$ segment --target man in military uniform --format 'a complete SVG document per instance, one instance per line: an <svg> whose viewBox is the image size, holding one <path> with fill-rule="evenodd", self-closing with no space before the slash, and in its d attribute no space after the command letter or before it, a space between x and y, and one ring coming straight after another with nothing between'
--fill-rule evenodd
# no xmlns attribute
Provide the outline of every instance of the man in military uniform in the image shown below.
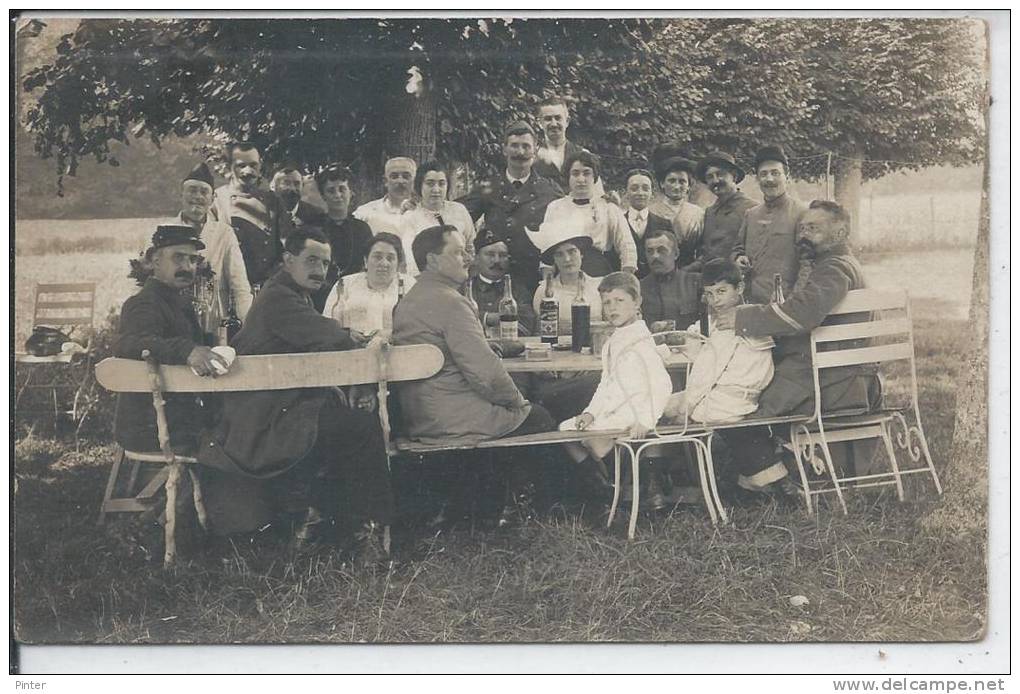
<svg viewBox="0 0 1020 694"><path fill-rule="evenodd" d="M716 196L716 201L705 210L701 249L699 260L703 263L716 258L730 259L747 209L755 206L755 202L737 189L737 185L744 179L745 173L736 163L732 156L720 151L714 151L699 161L695 170L697 178L707 185Z"/></svg>
<svg viewBox="0 0 1020 694"><path fill-rule="evenodd" d="M277 169L270 184L270 190L278 196L289 214L294 227L306 224L316 225L320 217L324 214L324 210L302 199L304 180L303 174L295 162L290 161L285 163Z"/></svg>
<svg viewBox="0 0 1020 694"><path fill-rule="evenodd" d="M282 256L282 242L292 227L290 215L278 197L272 192L259 188L262 164L258 149L250 143L233 143L227 147L227 158L230 165L230 181L216 190L215 214L219 220L229 223L237 236L250 282L255 292L273 274L280 264Z"/></svg>
<svg viewBox="0 0 1020 694"><path fill-rule="evenodd" d="M775 274L781 275L784 293L792 287L797 278L798 260L795 239L796 225L806 206L788 192L788 160L781 146L766 146L759 149L755 156L754 167L756 176L765 201L749 209L746 213L733 250L733 259L746 274L747 299L753 303L767 303L772 300Z"/></svg>
<svg viewBox="0 0 1020 694"><path fill-rule="evenodd" d="M493 230L494 234L506 241L510 255L509 271L514 283L526 294L533 294L540 281L539 267L540 253L529 238L525 228L538 229L544 218L548 204L564 194L557 182L542 177L533 170L536 143L533 129L525 122L519 121L510 125L505 131L503 151L507 161L506 171L487 187L482 186L460 200L466 207L477 224L480 217L485 216L485 226Z"/></svg>
<svg viewBox="0 0 1020 694"><path fill-rule="evenodd" d="M809 337L810 331L827 321L828 313L852 290L865 288L864 277L859 263L849 250L850 215L835 202L816 200L802 216L797 227L796 241L801 260L796 284L782 304L739 306L733 315L718 317L716 329L733 328L739 337L775 337L775 374L772 382L761 394L755 416L769 417L793 414L810 414L814 407L814 392ZM724 438L733 449L739 472L738 484L747 490L795 492L784 464L776 459L767 427L726 430ZM822 412L875 407L880 399L880 387L875 367L852 366L822 370L821 375Z"/></svg>
<svg viewBox="0 0 1020 694"><path fill-rule="evenodd" d="M480 316L487 336L494 336L498 334L499 302L503 299L509 267L509 250L506 242L488 227L474 237L476 274L470 279L473 297L478 307ZM536 318L533 306L533 295L529 295L519 286L513 283L512 290L514 298L518 305L518 335L527 336L536 334Z"/></svg>

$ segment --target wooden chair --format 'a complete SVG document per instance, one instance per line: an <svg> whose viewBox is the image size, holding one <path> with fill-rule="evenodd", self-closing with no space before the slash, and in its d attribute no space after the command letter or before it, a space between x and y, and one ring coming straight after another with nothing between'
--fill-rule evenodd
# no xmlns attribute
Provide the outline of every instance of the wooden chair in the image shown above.
<svg viewBox="0 0 1020 694"><path fill-rule="evenodd" d="M94 402L88 395L92 369L90 348L94 325L95 283L69 283L65 284L37 284L33 313L32 328L47 326L63 330L72 338L84 339L84 362L77 359L77 354L68 351L49 356L38 356L25 352L15 352L15 364L24 366L27 373L16 394L15 411L19 410L24 393L29 390L49 390L52 396L54 427L61 412L57 391L75 389L69 409L62 411L80 426ZM40 382L40 376L48 376L47 380ZM75 331L83 333L76 336Z"/></svg>
<svg viewBox="0 0 1020 694"><path fill-rule="evenodd" d="M172 565L176 557L175 533L177 493L183 472L186 468L192 482L194 503L200 524L205 527L207 522L200 484L192 466L197 462L196 458L173 451L169 445L170 435L165 410L164 393L200 393L254 391L325 387L378 383L380 391L380 418L385 434L389 428L385 405L385 393L388 383L426 378L437 373L443 364L442 352L431 344L371 349L301 354L238 356L227 374L214 379L197 377L188 366L159 365L145 352L143 361L115 358L105 359L96 366L96 379L105 389L119 393L151 392L156 418L160 450L156 452L122 451L112 468L100 510L100 523L109 512L141 511L150 508L151 501L162 487L166 490L166 513L164 566ZM135 463L128 484L128 494L133 490L139 464L143 462L163 464L165 468L138 493L125 497L114 497L122 464L126 460Z"/></svg>
<svg viewBox="0 0 1020 694"><path fill-rule="evenodd" d="M907 292L884 292L872 290L854 290L830 312L830 316L847 316L854 313L858 321L817 327L811 334L811 350L816 403L820 403L820 373L827 369L863 365L881 365L896 361L909 363L909 401L905 406L852 415L820 412L818 405L812 421L794 426L791 438L809 516L813 512L812 496L835 492L843 511L847 512L842 485L848 484L855 488L895 485L899 500L903 500L902 476L912 474L925 473L930 474L937 493L942 494L942 488L932 460L920 416L912 320ZM881 440L890 471L871 474L840 476L833 463L830 447L834 443L859 441L869 439ZM817 460L813 450L820 448L829 482L809 482L805 466L808 461ZM924 463L919 467L900 469L896 448L906 452L914 463Z"/></svg>

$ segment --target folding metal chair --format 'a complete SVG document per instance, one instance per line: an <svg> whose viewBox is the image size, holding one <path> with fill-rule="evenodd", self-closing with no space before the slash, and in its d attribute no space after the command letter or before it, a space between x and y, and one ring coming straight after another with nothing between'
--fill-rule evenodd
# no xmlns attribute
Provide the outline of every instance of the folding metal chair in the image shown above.
<svg viewBox="0 0 1020 694"><path fill-rule="evenodd" d="M937 492L942 494L942 488L932 460L920 417L912 321L907 292L881 292L873 290L854 290L828 314L858 321L820 326L811 332L811 352L814 377L816 412L811 421L794 426L792 430L792 443L809 515L813 513L812 496L835 492L844 513L848 512L841 485L848 484L855 488L895 485L899 500L903 500L902 476L911 474L930 473ZM887 408L863 414L850 415L821 413L820 375L824 370L861 365L880 365L896 361L908 361L910 402L902 408ZM868 439L882 440L890 471L871 474L842 476L837 473L829 448L834 443L859 441ZM830 482L809 482L805 468L806 461L815 460L814 451L817 446L821 450ZM923 466L901 470L896 453L897 448L906 452L914 463L924 462ZM867 344L877 339L880 344Z"/></svg>

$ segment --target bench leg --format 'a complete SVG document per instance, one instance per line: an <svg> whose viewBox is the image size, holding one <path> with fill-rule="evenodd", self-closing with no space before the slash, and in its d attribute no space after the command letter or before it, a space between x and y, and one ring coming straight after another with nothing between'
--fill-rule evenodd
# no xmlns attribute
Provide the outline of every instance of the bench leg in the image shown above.
<svg viewBox="0 0 1020 694"><path fill-rule="evenodd" d="M199 480L194 470L189 467L188 472L192 484L193 496L193 500L196 511L197 518L202 529L208 531L208 519L204 502L203 494Z"/></svg>
<svg viewBox="0 0 1020 694"><path fill-rule="evenodd" d="M625 444L631 458L632 476L632 505L629 522L628 531L628 540L634 540L639 511L640 495L640 486L639 457L629 444Z"/></svg>
<svg viewBox="0 0 1020 694"><path fill-rule="evenodd" d="M120 453L114 462L105 488L104 497L101 506L98 520L98 524L102 525L105 520L106 511L108 502L112 499L120 469L125 457L123 449L120 449Z"/></svg>
<svg viewBox="0 0 1020 694"><path fill-rule="evenodd" d="M607 520L607 528L611 528L617 510L621 492L621 444L618 442L614 442L614 491L613 498Z"/></svg>
<svg viewBox="0 0 1020 694"><path fill-rule="evenodd" d="M724 513L721 502L714 490L714 467L710 464L711 456L710 449L706 454L706 448L697 438L690 442L695 450L695 455L698 468L699 480L706 507L709 513L712 524L716 525L719 517L717 512Z"/></svg>
<svg viewBox="0 0 1020 694"><path fill-rule="evenodd" d="M181 464L175 462L169 464L168 476L165 484L166 494L165 545L164 568L168 568L174 564L176 557L175 533L176 527L176 505L178 489L180 481Z"/></svg>

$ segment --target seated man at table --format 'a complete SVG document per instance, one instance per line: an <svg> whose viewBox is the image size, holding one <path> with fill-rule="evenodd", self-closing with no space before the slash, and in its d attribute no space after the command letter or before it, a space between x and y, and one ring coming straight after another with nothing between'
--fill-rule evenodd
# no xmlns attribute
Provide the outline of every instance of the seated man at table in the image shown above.
<svg viewBox="0 0 1020 694"><path fill-rule="evenodd" d="M220 421L200 449L199 461L227 474L232 483L262 483L261 495L231 494L234 506L264 502L263 514L289 511L282 497L298 495L306 511L295 538L299 545L315 537L324 525L324 516L336 514L342 542L350 542L362 561L369 562L385 557L387 549L382 546L382 530L393 518L393 500L384 440L371 390L354 388L348 397L337 389L309 388L301 389L226 393ZM245 323L232 342L239 355L294 353L347 350L364 346L365 339L315 310L310 296L324 283L332 255L328 239L317 228L305 226L294 230L285 241L283 267L258 294ZM237 526L242 519L263 523L273 517L259 519L255 508L231 509L242 512L234 519L224 512L217 516L215 503L208 504L213 529L247 530Z"/></svg>
<svg viewBox="0 0 1020 694"><path fill-rule="evenodd" d="M702 310L699 274L677 268L679 249L677 238L671 230L656 229L646 232L643 242L650 273L641 280L642 316L652 332L659 332L661 327L655 324L664 321L672 321L675 329L681 330L699 319Z"/></svg>

